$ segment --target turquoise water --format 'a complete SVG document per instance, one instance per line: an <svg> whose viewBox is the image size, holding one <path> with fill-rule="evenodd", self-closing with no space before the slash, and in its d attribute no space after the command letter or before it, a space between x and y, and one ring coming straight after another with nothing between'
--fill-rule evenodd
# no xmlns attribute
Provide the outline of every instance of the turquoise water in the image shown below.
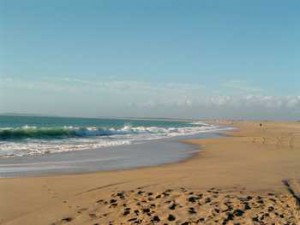
<svg viewBox="0 0 300 225"><path fill-rule="evenodd" d="M74 118L52 117L43 117L21 116L0 116L0 128L7 127L15 127L13 128L21 127L26 125L30 126L45 127L54 127L73 126L84 127L93 126L107 128L113 127L116 128L121 128L125 125L129 124L136 127L141 126L146 126L169 127L184 127L188 123L193 126L197 126L197 124L191 124L191 121L183 121L161 120L153 120L131 119L106 119L84 118Z"/></svg>
<svg viewBox="0 0 300 225"><path fill-rule="evenodd" d="M183 121L161 120L113 119L98 119L76 118L46 117L20 116L0 116L0 157L11 157L31 155L36 155L63 152L96 149L114 146L129 145L142 142L178 136L191 135L199 133L208 132L218 129L216 126L206 124L199 121Z"/></svg>
<svg viewBox="0 0 300 225"><path fill-rule="evenodd" d="M143 120L107 119L98 119L76 118L43 117L30 117L8 116L0 116L0 140L4 140L28 138L66 138L76 136L74 137L95 136L107 136L112 135L136 133L145 131L146 132L159 133L165 131L158 128L182 128L187 126L188 122L176 121L165 121ZM197 127L198 125L189 124L188 126ZM152 128L152 130L148 129L146 128Z"/></svg>

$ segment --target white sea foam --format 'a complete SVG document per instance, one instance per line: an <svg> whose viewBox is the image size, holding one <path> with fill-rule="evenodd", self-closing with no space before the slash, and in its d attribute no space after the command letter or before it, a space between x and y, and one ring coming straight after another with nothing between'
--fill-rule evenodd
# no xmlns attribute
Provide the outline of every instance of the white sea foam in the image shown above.
<svg viewBox="0 0 300 225"><path fill-rule="evenodd" d="M0 132L8 129L11 135L19 134L24 131L26 137L31 137L21 141L11 140L9 139L0 141L0 157L6 157L32 155L36 155L53 153L75 151L91 149L96 149L115 146L128 145L150 140L153 140L179 136L193 135L201 133L213 132L226 129L227 128L209 125L199 121L194 121L191 126L181 127L172 127L138 126L134 127L127 125L119 129L111 128L106 129L94 127L85 127L83 128L70 126L61 128L39 128L31 126L25 126L21 128L1 128ZM40 135L70 135L70 138L50 139L39 139Z"/></svg>
<svg viewBox="0 0 300 225"><path fill-rule="evenodd" d="M199 125L208 126L210 125L201 121L195 121L190 123L193 125Z"/></svg>

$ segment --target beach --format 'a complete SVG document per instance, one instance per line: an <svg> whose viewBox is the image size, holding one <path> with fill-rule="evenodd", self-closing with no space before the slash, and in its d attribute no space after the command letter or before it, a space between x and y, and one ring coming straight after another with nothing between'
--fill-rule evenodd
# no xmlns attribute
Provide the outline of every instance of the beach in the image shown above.
<svg viewBox="0 0 300 225"><path fill-rule="evenodd" d="M186 143L199 146L199 151L190 159L174 163L151 167L81 174L34 177L4 178L0 179L0 224L10 225L17 224L31 225L36 224L95 224L206 224L299 224L300 218L299 208L300 188L300 122L242 121L206 121L210 123L236 127L237 129L224 132L221 137L204 139L186 140Z"/></svg>

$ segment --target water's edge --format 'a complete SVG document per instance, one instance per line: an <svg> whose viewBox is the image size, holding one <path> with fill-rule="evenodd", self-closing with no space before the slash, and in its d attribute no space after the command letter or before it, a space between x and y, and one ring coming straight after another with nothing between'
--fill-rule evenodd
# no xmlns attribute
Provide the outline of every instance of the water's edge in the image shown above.
<svg viewBox="0 0 300 225"><path fill-rule="evenodd" d="M199 146L186 143L183 142L184 140L210 138L215 138L220 136L220 131L215 131L217 132L206 133L188 136L171 138L152 141L133 145L112 147L90 150L60 153L56 153L37 156L30 156L2 159L0 159L0 178L23 177L34 177L58 175L74 174L91 173L101 171L112 171L132 169L164 165L167 164L176 163L190 159L199 151Z"/></svg>

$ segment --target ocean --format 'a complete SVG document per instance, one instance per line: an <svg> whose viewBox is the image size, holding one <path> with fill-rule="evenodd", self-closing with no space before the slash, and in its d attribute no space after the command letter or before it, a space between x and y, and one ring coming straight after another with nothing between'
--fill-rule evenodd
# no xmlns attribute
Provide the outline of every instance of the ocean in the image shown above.
<svg viewBox="0 0 300 225"><path fill-rule="evenodd" d="M128 119L99 119L77 118L45 117L21 116L0 116L0 177L37 176L42 176L52 174L69 174L134 168L159 165L180 161L188 158L198 151L196 146L189 145L179 142L182 140L192 138L210 138L216 136L219 131L229 129L228 127L221 127L204 123L200 121Z"/></svg>
<svg viewBox="0 0 300 225"><path fill-rule="evenodd" d="M197 133L210 132L219 128L213 125L209 125L199 121L182 121L160 120L124 119L100 119L78 118L44 117L20 116L0 116L0 157L20 157L28 155L36 155L75 151L83 151L89 149L99 149L103 147L129 145L154 140L178 136L192 135Z"/></svg>

